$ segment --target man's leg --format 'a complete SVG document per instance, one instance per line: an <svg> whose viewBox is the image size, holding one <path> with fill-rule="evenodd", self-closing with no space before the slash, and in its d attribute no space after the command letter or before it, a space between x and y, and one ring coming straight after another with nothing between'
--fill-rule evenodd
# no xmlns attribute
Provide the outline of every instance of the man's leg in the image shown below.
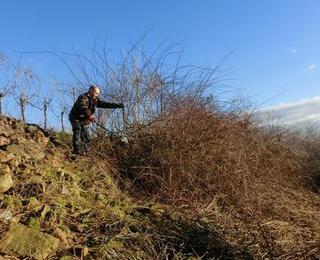
<svg viewBox="0 0 320 260"><path fill-rule="evenodd" d="M82 139L86 153L88 151L88 147L90 143L91 139L89 128L90 125L82 125L82 135L83 139Z"/></svg>
<svg viewBox="0 0 320 260"><path fill-rule="evenodd" d="M76 120L71 120L72 127L73 133L72 141L73 149L73 153L80 153L81 141L81 135L82 127L80 121Z"/></svg>

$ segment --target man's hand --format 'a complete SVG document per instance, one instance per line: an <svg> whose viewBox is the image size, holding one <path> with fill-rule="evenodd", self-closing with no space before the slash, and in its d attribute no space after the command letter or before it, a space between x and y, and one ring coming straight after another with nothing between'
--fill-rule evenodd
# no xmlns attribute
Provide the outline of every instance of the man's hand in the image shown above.
<svg viewBox="0 0 320 260"><path fill-rule="evenodd" d="M94 114L91 114L89 117L89 121L93 122L92 123L96 122L96 119Z"/></svg>

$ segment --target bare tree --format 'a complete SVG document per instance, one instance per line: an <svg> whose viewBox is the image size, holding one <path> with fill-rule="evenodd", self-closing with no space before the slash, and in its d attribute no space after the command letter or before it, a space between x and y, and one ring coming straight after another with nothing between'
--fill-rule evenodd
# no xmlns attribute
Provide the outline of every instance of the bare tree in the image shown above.
<svg viewBox="0 0 320 260"><path fill-rule="evenodd" d="M13 94L13 93L17 86L19 77L19 73L16 66L11 62L9 60L5 54L1 53L0 54L0 115L3 114L3 106L2 102L3 98L9 95Z"/></svg>
<svg viewBox="0 0 320 260"><path fill-rule="evenodd" d="M149 54L145 51L143 42L145 35L132 45L128 51L123 52L122 59L114 65L109 63L108 49L105 43L100 46L95 42L90 55L84 55L74 50L70 52L49 51L44 53L53 54L61 60L69 70L75 81L66 85L62 95L68 96L64 105L75 101L77 95L86 90L91 84L95 84L101 87L102 91L102 99L112 102L121 102L125 104L125 120L129 126L137 126L147 124L153 120L158 120L165 116L172 107L179 106L179 102L185 98L187 98L195 104L203 97L207 95L209 88L212 93L219 91L219 84L227 79L228 71L223 68L224 62L228 55L224 58L213 68L209 68L201 66L181 65L181 59L183 52L183 48L181 48L181 43L173 44L169 44L165 41L157 46L154 51ZM109 110L102 110L98 112L98 121L112 130L122 129L122 114ZM59 116L63 118L64 112Z"/></svg>
<svg viewBox="0 0 320 260"><path fill-rule="evenodd" d="M26 121L26 106L29 105L37 109L37 110L41 110L40 109L38 104L40 103L39 99L40 97L39 93L40 89L40 81L38 77L31 68L25 67L21 65L20 64L17 68L18 77L17 88L19 89L20 95L19 93L18 103L20 107L21 115L23 121Z"/></svg>

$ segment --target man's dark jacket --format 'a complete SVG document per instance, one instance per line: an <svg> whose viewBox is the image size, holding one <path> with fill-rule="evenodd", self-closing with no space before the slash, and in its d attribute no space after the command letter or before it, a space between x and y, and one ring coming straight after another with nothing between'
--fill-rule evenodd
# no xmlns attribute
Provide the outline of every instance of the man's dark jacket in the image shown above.
<svg viewBox="0 0 320 260"><path fill-rule="evenodd" d="M94 101L88 92L87 93L81 94L76 101L73 106L70 112L69 117L70 120L77 120L84 121L89 119L90 115L94 114L96 107L101 108L112 108L110 109L117 108L123 108L123 104L112 103L103 101L98 98Z"/></svg>

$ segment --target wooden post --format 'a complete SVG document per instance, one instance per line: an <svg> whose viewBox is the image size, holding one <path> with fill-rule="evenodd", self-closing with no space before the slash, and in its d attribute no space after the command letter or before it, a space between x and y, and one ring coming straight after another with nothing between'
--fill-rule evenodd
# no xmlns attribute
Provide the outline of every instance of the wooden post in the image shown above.
<svg viewBox="0 0 320 260"><path fill-rule="evenodd" d="M4 96L4 94L2 93L0 93L0 115L2 115L2 99Z"/></svg>
<svg viewBox="0 0 320 260"><path fill-rule="evenodd" d="M49 103L47 99L45 99L44 102L44 129L47 130L47 112Z"/></svg>
<svg viewBox="0 0 320 260"><path fill-rule="evenodd" d="M61 122L62 132L65 132L64 121L64 119L63 121L65 111L64 109L61 113Z"/></svg>
<svg viewBox="0 0 320 260"><path fill-rule="evenodd" d="M21 92L20 99L20 106L22 119L25 123L25 109L27 101L26 96L22 93Z"/></svg>

